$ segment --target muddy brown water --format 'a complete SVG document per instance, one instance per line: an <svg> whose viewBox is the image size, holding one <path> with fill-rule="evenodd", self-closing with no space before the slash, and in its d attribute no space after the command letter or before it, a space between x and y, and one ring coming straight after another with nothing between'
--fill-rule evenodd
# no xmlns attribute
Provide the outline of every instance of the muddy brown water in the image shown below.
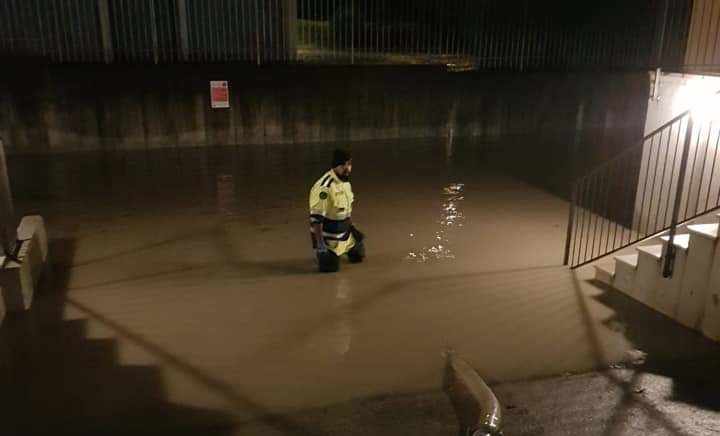
<svg viewBox="0 0 720 436"><path fill-rule="evenodd" d="M58 323L84 322L86 340L108 339L116 342L116 365L152 367L161 373L163 397L167 402L193 408L222 411L241 421L326 408L360 399L439 391L445 350L454 349L491 383L586 371L624 360L637 345L613 307L602 303L603 290L588 283L589 271L571 271L561 266L567 202L499 171L481 147L448 146L445 141L423 141L354 144L353 186L356 196L354 221L367 235L367 262L357 265L343 264L340 274L315 274L308 234L307 193L313 181L327 169L333 144L153 150L103 154L96 153L10 158L10 171L18 212L44 214L57 250L51 254L64 282L51 282L39 301L60 294ZM666 352L693 353L693 344L674 345Z"/></svg>

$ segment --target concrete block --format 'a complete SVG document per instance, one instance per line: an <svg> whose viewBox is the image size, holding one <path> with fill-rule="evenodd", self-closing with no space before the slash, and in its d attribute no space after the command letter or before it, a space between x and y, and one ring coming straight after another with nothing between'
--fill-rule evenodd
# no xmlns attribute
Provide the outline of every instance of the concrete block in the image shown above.
<svg viewBox="0 0 720 436"><path fill-rule="evenodd" d="M5 311L23 311L30 308L37 284L43 272L47 258L47 234L41 217L33 216L22 219L18 234L21 239L18 254L19 263L11 260L6 260L4 256L0 258L0 262L3 266L0 270L0 285Z"/></svg>
<svg viewBox="0 0 720 436"><path fill-rule="evenodd" d="M720 341L720 275L718 262L716 258L715 263L713 268L713 272L706 296L705 309L701 325L701 330L704 336L716 341Z"/></svg>
<svg viewBox="0 0 720 436"><path fill-rule="evenodd" d="M609 265L595 265L595 280L610 286L614 286L614 279L615 275L614 264Z"/></svg>
<svg viewBox="0 0 720 436"><path fill-rule="evenodd" d="M651 302L654 298L657 287L657 283L662 274L662 265L661 260L663 247L660 243L655 245L637 247L638 253L638 265L636 275L636 299L646 305L651 307Z"/></svg>
<svg viewBox="0 0 720 436"><path fill-rule="evenodd" d="M636 281L636 274L638 258L638 254L615 256L615 275L614 284L617 289L631 297L637 299L637 294L635 285Z"/></svg>
<svg viewBox="0 0 720 436"><path fill-rule="evenodd" d="M660 275L656 284L656 291L649 301L648 306L671 318L676 319L677 315L677 310L681 285L685 274L685 268L687 261L687 250L689 242L689 234L680 234L675 237L674 243L676 251L673 274L670 278L665 278ZM666 255L668 238L666 235L660 238L663 242L663 262Z"/></svg>
<svg viewBox="0 0 720 436"><path fill-rule="evenodd" d="M673 276L669 278L662 277L662 273L659 277L656 285L656 289L647 304L651 308L673 319L677 318L677 309L679 298L680 288L684 275L684 271L687 257L685 251L677 251L676 254Z"/></svg>
<svg viewBox="0 0 720 436"><path fill-rule="evenodd" d="M44 220L41 216L37 215L23 217L18 228L18 240L26 240L31 239L33 235L37 236L40 250L42 255L42 259L43 263L47 262L48 248L48 240Z"/></svg>
<svg viewBox="0 0 720 436"><path fill-rule="evenodd" d="M718 253L720 247L716 244L715 253L711 270L709 283L707 288L703 315L700 327L701 332L707 337L716 341L720 341L720 253Z"/></svg>

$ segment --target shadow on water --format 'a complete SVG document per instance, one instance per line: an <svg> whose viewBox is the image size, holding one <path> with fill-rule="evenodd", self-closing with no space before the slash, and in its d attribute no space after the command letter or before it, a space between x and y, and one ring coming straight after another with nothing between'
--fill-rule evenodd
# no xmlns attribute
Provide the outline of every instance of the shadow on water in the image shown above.
<svg viewBox="0 0 720 436"><path fill-rule="evenodd" d="M644 347L660 355L665 355L669 345L674 346L684 344L673 340L688 338L679 327L652 315L650 310L609 288L600 286L604 293L593 298L614 310L615 315L603 323L607 326L622 320L626 327L624 331L626 338L640 348ZM690 436L680 423L674 421L674 415L669 415L652 403L636 395L634 391L643 375L650 368L639 366L632 374L629 380L612 371L605 371L601 373L613 387L619 389L620 397L603 431L603 435L625 434L628 418L632 413L633 409L641 412L656 426L668 434L678 436ZM591 350L597 362L606 360L604 350L593 322L592 317L575 271L572 274L577 301L585 323ZM648 340L653 334L662 337L664 332L668 332L672 335L680 335L673 338L665 337L665 340Z"/></svg>
<svg viewBox="0 0 720 436"><path fill-rule="evenodd" d="M717 394L720 389L720 381L716 376L720 363L720 345L704 337L699 333L684 327L665 316L637 302L604 284L594 281L593 284L604 292L594 298L614 310L616 315L604 321L606 326L620 332L641 351L646 354L635 367L637 371L661 375L673 379L672 401L680 402L720 412L720 398Z"/></svg>
<svg viewBox="0 0 720 436"><path fill-rule="evenodd" d="M171 404L167 399L160 369L152 366L123 365L119 362L116 339L93 339L86 337L87 319L63 320L63 313L67 300L65 295L69 277L69 265L73 257L73 242L66 240L51 241L51 252L56 256L35 297L32 309L25 313L9 315L0 328L0 406L3 410L2 435L55 435L58 434L89 435L122 435L131 434L164 435L200 434L220 436L232 434L234 425L231 416L221 412Z"/></svg>

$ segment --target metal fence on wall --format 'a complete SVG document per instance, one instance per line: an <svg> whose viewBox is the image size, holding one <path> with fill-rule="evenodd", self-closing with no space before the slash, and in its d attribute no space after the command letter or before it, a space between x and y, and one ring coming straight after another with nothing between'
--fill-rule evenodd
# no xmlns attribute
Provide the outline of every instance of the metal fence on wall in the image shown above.
<svg viewBox="0 0 720 436"><path fill-rule="evenodd" d="M694 0L691 18L687 28L688 35L684 57L679 60L680 70L693 73L720 73L720 1L714 0Z"/></svg>
<svg viewBox="0 0 720 436"><path fill-rule="evenodd" d="M220 62L283 63L287 62L330 63L457 63L485 70L515 70L639 68L655 67L659 59L668 64L681 64L684 59L691 21L693 0L632 0L589 3L561 0L542 2L526 0L138 0L0 0L0 55L38 57L57 63L123 62L128 63ZM669 6L664 18L660 19L665 3ZM655 47L662 45L659 57Z"/></svg>
<svg viewBox="0 0 720 436"><path fill-rule="evenodd" d="M657 3L643 0L629 0L610 7L606 4L595 6L582 2L540 2L528 0L502 1L444 0L337 0L298 0L299 36L298 52L301 59L325 61L447 63L460 62L485 70L499 69L510 70L603 68L628 68L649 67L653 62L653 50L658 32L657 16L659 11ZM674 40L674 33L667 38L669 47Z"/></svg>

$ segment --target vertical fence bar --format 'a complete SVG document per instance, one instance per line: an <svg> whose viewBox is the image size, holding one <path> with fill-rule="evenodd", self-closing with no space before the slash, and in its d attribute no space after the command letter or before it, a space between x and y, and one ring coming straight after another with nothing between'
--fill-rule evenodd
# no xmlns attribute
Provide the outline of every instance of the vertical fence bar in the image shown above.
<svg viewBox="0 0 720 436"><path fill-rule="evenodd" d="M474 31L468 46L468 55L472 60L472 64L479 65L479 44L481 32L484 30L482 25L481 27L483 12L482 4L475 2L471 2L471 11L470 16L471 18L469 26L473 27L474 23Z"/></svg>
<svg viewBox="0 0 720 436"><path fill-rule="evenodd" d="M40 55L44 57L48 55L46 47L45 38L45 32L43 22L43 16L41 13L40 7L39 0L35 0L34 5L35 17L37 21L38 27L38 36L40 43Z"/></svg>
<svg viewBox="0 0 720 436"><path fill-rule="evenodd" d="M99 17L99 23L101 34L101 38L103 50L103 60L108 64L114 61L114 56L113 47L110 24L110 18L108 0L98 0L97 5Z"/></svg>
<svg viewBox="0 0 720 436"><path fill-rule="evenodd" d="M649 229L650 227L650 220L653 207L653 203L656 191L656 187L657 171L662 152L661 151L663 134L662 130L659 134L659 139L657 148L655 161L655 165L652 176L652 187L648 209L648 215L646 225L646 235L652 233ZM656 220L657 222L657 215Z"/></svg>
<svg viewBox="0 0 720 436"><path fill-rule="evenodd" d="M577 206L580 207L581 212L581 216L576 227L577 249L577 254L573 256L576 258L575 264L581 263L582 248L585 223L585 217L587 210L586 200L589 189L590 181L589 177L586 177L582 179L581 178L583 186L578 198ZM578 234L577 230L578 226L580 230Z"/></svg>
<svg viewBox="0 0 720 436"><path fill-rule="evenodd" d="M140 62L147 62L149 58L149 46L148 41L150 40L148 31L149 25L142 19L146 17L145 10L145 1L135 0L135 12L132 18L131 28L133 33L137 32L137 57Z"/></svg>
<svg viewBox="0 0 720 436"><path fill-rule="evenodd" d="M151 0L148 4L150 11L149 15L151 39L153 59L153 64L158 64L159 60L159 43L158 36L157 21L155 7L155 0Z"/></svg>
<svg viewBox="0 0 720 436"><path fill-rule="evenodd" d="M57 55L57 59L61 64L65 59L63 45L61 40L60 29L60 19L58 10L57 5L55 0L49 0L50 7L52 11L53 23L54 24L53 33L55 37L55 48Z"/></svg>
<svg viewBox="0 0 720 436"><path fill-rule="evenodd" d="M592 235L592 227L595 216L594 210L596 194L598 189L598 173L594 173L589 179L589 195L586 201L588 202L587 209L587 220L586 233L584 237L585 248L582 259L583 262L587 261L588 257L588 250L590 247L590 239Z"/></svg>
<svg viewBox="0 0 720 436"><path fill-rule="evenodd" d="M685 211L683 216L683 220L688 216L692 187L694 182L694 178L696 162L698 153L700 146L700 140L702 132L702 125L700 125L695 143L695 150L693 154L693 162L690 169L691 171L690 176L688 180L688 188L685 207ZM691 120L693 115L690 115Z"/></svg>
<svg viewBox="0 0 720 436"><path fill-rule="evenodd" d="M602 170L597 172L598 184L596 190L597 204L593 205L594 212L592 215L594 218L594 224L592 232L592 243L589 258L593 258L595 255L596 240L601 239L601 234L599 239L598 236L598 224L602 218L602 214L601 212L603 200L603 194L606 182L605 172L605 168ZM602 232L602 224L599 225Z"/></svg>
<svg viewBox="0 0 720 436"><path fill-rule="evenodd" d="M582 257L583 263L588 257L588 249L590 245L591 228L592 226L594 211L595 196L597 189L597 175L595 174L589 178L589 186L590 196L588 199L589 203L587 207L588 211L588 216L587 231L585 241L585 249Z"/></svg>
<svg viewBox="0 0 720 436"><path fill-rule="evenodd" d="M658 199L658 213L657 213L654 225L654 232L658 232L658 223L660 218L663 196L664 188L666 177L667 165L669 161L668 157L670 153L670 139L672 131L672 124L669 129L666 129L660 132L661 138L661 145L666 130L668 131L668 136L665 147L664 160L662 169L661 182ZM660 227L662 229L665 225L665 221L663 221Z"/></svg>
<svg viewBox="0 0 720 436"><path fill-rule="evenodd" d="M667 278L672 276L673 272L675 255L676 255L676 248L674 244L674 240L677 228L680 205L688 159L690 143L692 138L693 124L692 116L688 114L687 119L686 135L684 140L683 151L678 178L678 184L676 190L672 219L670 227L667 249L663 271L663 277Z"/></svg>
<svg viewBox="0 0 720 436"><path fill-rule="evenodd" d="M717 137L715 143L715 150L710 172L708 190L706 198L705 206L705 210L708 210L709 201L712 184L714 178L714 174L717 160L718 152L720 149L720 129L719 127Z"/></svg>
<svg viewBox="0 0 720 436"><path fill-rule="evenodd" d="M608 181L605 196L605 204L604 221L606 224L606 237L604 250L599 251L602 253L606 253L608 249L610 233L611 233L611 222L612 222L610 218L611 214L609 209L612 207L610 203L610 199L612 192L614 177L614 167L617 161L611 161L608 167Z"/></svg>
<svg viewBox="0 0 720 436"><path fill-rule="evenodd" d="M707 58L708 50L710 43L710 35L714 33L712 32L713 24L714 16L715 16L714 12L717 1L710 1L710 11L708 15L708 27L705 31L705 41L703 45L704 50L703 55L702 62L704 66L708 64Z"/></svg>
<svg viewBox="0 0 720 436"><path fill-rule="evenodd" d="M369 36L368 29L370 21L370 10L368 5L370 0L360 0L364 8L364 12L361 16L362 29L363 37L363 49L366 61L370 53L369 46Z"/></svg>
<svg viewBox="0 0 720 436"><path fill-rule="evenodd" d="M711 57L713 63L719 62L719 60L717 60L717 49L718 41L720 38L720 13L718 16L718 21L715 34L716 32L715 38L713 44L713 49Z"/></svg>
<svg viewBox="0 0 720 436"><path fill-rule="evenodd" d="M136 29L134 18L134 14L137 14L136 7L136 3L133 1L132 3L128 2L126 6L127 18L126 24L130 39L129 50L131 60L137 61L142 59L139 54L141 42L136 42L136 35L139 41L140 36L136 34Z"/></svg>
<svg viewBox="0 0 720 436"><path fill-rule="evenodd" d="M579 234L583 220L584 210L583 201L585 189L585 178L581 178L576 181L577 186L575 208L576 209L575 216L575 224L573 232L574 235L571 252L571 265L573 266L578 264L579 250L580 252L579 245L581 242Z"/></svg>
<svg viewBox="0 0 720 436"><path fill-rule="evenodd" d="M625 232L628 225L628 218L625 214L628 209L628 180L631 176L631 168L630 159L625 159L624 169L623 174L623 189L622 194L620 198L621 209L620 215L618 218L622 223L620 234L619 246L623 246L625 238ZM630 220L629 230L632 226L632 220Z"/></svg>
<svg viewBox="0 0 720 436"><path fill-rule="evenodd" d="M618 209L618 213L614 217L615 224L613 234L613 242L612 249L615 250L617 241L618 228L623 220L623 216L622 214L624 210L622 206L624 202L625 196L627 179L629 171L625 170L623 171L624 167L619 162L618 167L620 167L622 178L622 193L619 197L618 205L620 205ZM621 228L621 242L624 230L624 224Z"/></svg>
<svg viewBox="0 0 720 436"><path fill-rule="evenodd" d="M331 41L329 21L329 7L330 5L329 0L323 0L322 2L323 8L323 12L322 17L324 25L323 24L324 30L324 41L325 45L324 50L328 55L328 57L332 57L333 54L331 50Z"/></svg>
<svg viewBox="0 0 720 436"><path fill-rule="evenodd" d="M306 46L307 42L307 24L308 20L307 7L307 0L297 0L298 4L298 13L296 17L297 19L299 31L299 45Z"/></svg>
<svg viewBox="0 0 720 436"><path fill-rule="evenodd" d="M565 250L564 255L563 265L567 266L569 262L569 258L572 235L572 230L574 223L574 216L576 208L577 187L578 183L576 180L572 185L569 208L568 217L568 222L566 232Z"/></svg>
<svg viewBox="0 0 720 436"><path fill-rule="evenodd" d="M255 3L255 27L254 31L255 35L256 53L255 52L257 66L258 65L259 67L262 63L262 59L260 51L260 13L259 9L261 0L255 0L254 5Z"/></svg>
<svg viewBox="0 0 720 436"><path fill-rule="evenodd" d="M665 227L668 223L668 219L672 219L672 215L668 215L671 210L671 203L673 184L675 180L674 174L678 156L678 150L680 146L680 138L682 127L682 118L673 124L677 124L677 134L674 147L673 148L673 158L672 165L670 173L671 174L670 183L668 189L666 207L666 211L663 222ZM671 134L672 132L672 126L671 128Z"/></svg>
<svg viewBox="0 0 720 436"><path fill-rule="evenodd" d="M75 32L73 44L76 48L76 61L83 62L87 62L87 47L85 43L83 20L83 11L78 0L74 0L75 8L75 16L70 18L70 23L74 29Z"/></svg>
<svg viewBox="0 0 720 436"><path fill-rule="evenodd" d="M597 210L595 213L595 223L593 229L593 238L591 252L591 257L595 257L595 252L596 238L598 241L598 245L602 238L602 224L600 224L600 234L598 234L598 225L603 218L602 212L603 194L606 188L607 179L607 175L605 169L601 170L603 171L598 172L598 179L599 179L597 191Z"/></svg>
<svg viewBox="0 0 720 436"><path fill-rule="evenodd" d="M568 233L572 242L567 244L569 249L569 257L568 264L571 268L575 263L575 251L577 241L578 216L580 211L579 204L579 199L580 191L582 188L580 179L575 181L573 186L574 192L571 191L571 204L574 210L572 216L573 225L569 227Z"/></svg>
<svg viewBox="0 0 720 436"><path fill-rule="evenodd" d="M243 5L243 0L238 0L234 7L234 27L233 25L235 36L235 53L234 55L236 61L245 60L245 31Z"/></svg>
<svg viewBox="0 0 720 436"><path fill-rule="evenodd" d="M655 136L650 139L650 145L648 151L647 162L645 166L645 176L640 178L639 180L644 180L641 203L639 208L640 214L638 220L637 226L638 234L642 234L642 212L644 211L645 199L647 193L648 187L649 173L650 163L652 155L652 150L654 146ZM640 174L642 175L642 164L641 162ZM633 222L633 228L635 225Z"/></svg>
<svg viewBox="0 0 720 436"><path fill-rule="evenodd" d="M703 183L707 158L708 153L710 144L710 138L712 131L713 123L714 122L710 121L708 127L708 133L705 146L705 151L703 154L703 161L701 169L699 176L698 187L698 191L696 200L695 205L695 214L699 213L699 204ZM700 143L697 147L699 148ZM709 191L709 185L708 188Z"/></svg>
<svg viewBox="0 0 720 436"><path fill-rule="evenodd" d="M634 225L635 219L634 207L633 200L637 201L637 196L632 195L633 190L631 185L626 191L625 202L625 211L631 211L631 215L627 217L629 226L628 227L628 238L626 243L624 237L621 242L621 245L628 243L633 240ZM628 165L628 172L634 172L634 168L633 164L637 162L641 165L642 153L641 149L630 154L630 156L637 155L637 159L627 159ZM638 183L635 191L637 194L637 189L640 185L640 180L641 168L638 168Z"/></svg>
<svg viewBox="0 0 720 436"><path fill-rule="evenodd" d="M660 68L663 64L663 48L665 41L666 30L667 24L667 20L670 0L661 0L662 3L659 9L660 13L658 25L658 30L657 41L655 49L655 54L654 59L655 63L654 68Z"/></svg>

